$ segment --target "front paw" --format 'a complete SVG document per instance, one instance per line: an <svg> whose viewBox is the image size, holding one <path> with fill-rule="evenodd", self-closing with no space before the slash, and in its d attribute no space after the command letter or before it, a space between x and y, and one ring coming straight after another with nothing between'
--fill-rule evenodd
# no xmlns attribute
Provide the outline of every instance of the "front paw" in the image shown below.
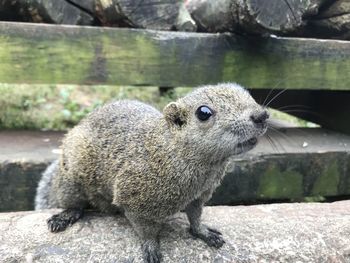
<svg viewBox="0 0 350 263"><path fill-rule="evenodd" d="M221 248L225 242L222 236L221 232L211 228L203 227L201 230L197 231L196 231L191 228L190 229L190 233L195 237L202 239L208 245L212 247L219 248Z"/></svg>
<svg viewBox="0 0 350 263"><path fill-rule="evenodd" d="M47 220L47 224L50 231L53 232L57 232L64 231L67 227L70 224L68 220L61 218L59 214L58 215L54 215L50 218Z"/></svg>
<svg viewBox="0 0 350 263"><path fill-rule="evenodd" d="M208 228L208 234L205 241L208 245L217 248L221 248L225 242L222 236L221 232L218 231L214 229Z"/></svg>
<svg viewBox="0 0 350 263"><path fill-rule="evenodd" d="M54 215L50 218L47 220L47 224L50 231L53 232L57 232L64 231L67 227L72 225L73 224L83 216L83 209L66 209L59 213Z"/></svg>
<svg viewBox="0 0 350 263"><path fill-rule="evenodd" d="M152 241L147 241L142 244L142 248L143 260L145 263L160 263L161 261L162 255L161 255L158 242Z"/></svg>

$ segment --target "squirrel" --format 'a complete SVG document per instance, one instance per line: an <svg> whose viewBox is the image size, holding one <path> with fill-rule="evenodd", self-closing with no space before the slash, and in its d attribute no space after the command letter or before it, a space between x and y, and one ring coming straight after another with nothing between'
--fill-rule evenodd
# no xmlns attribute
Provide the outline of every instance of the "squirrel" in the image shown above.
<svg viewBox="0 0 350 263"><path fill-rule="evenodd" d="M44 173L38 187L35 203L36 210L50 208L63 208L64 210L48 219L47 223L50 231L55 232L62 231L82 217L84 209L89 206L108 213L122 211L140 238L143 258L144 262L161 262L159 239L159 233L165 220L179 211L184 210L189 220L191 234L213 247L220 248L225 242L220 232L201 224L202 206L208 201L223 178L229 157L243 153L253 148L258 143L258 138L266 132L269 113L265 108L255 102L247 90L234 82L199 87L184 97L168 104L162 113L151 106L137 101L127 100L115 101L96 109L71 130L66 135L62 143L62 152L59 159L50 165Z"/></svg>

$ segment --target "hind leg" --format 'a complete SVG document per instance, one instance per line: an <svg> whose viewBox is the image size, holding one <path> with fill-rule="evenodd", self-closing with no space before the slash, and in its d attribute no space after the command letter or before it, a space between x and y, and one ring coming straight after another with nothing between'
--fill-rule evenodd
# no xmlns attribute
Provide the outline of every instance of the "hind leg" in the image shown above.
<svg viewBox="0 0 350 263"><path fill-rule="evenodd" d="M59 208L65 209L59 213L54 215L47 220L48 229L52 232L59 232L65 230L69 226L70 226L83 217L83 213L84 209L88 205L87 199L80 185L74 182L68 178L56 178L57 181L55 181L53 186L55 197L58 203Z"/></svg>
<svg viewBox="0 0 350 263"><path fill-rule="evenodd" d="M63 211L59 213L54 215L50 218L47 220L47 224L50 231L53 232L59 232L64 230L68 227L66 226L70 226L73 224L83 216L83 211L82 207L77 209L66 209Z"/></svg>

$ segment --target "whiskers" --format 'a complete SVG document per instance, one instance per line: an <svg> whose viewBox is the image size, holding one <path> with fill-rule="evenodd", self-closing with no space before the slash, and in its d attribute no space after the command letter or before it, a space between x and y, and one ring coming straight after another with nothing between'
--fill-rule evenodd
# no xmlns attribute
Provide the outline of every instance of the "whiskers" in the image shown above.
<svg viewBox="0 0 350 263"><path fill-rule="evenodd" d="M280 91L269 100L266 104L265 106L264 104L262 105L265 109L266 108L275 100L285 92L287 91L287 88L284 89ZM268 94L267 98L269 96Z"/></svg>
<svg viewBox="0 0 350 263"><path fill-rule="evenodd" d="M285 152L285 150L282 144L280 143L279 142L276 143L274 139L267 133L265 135L267 140L270 144L272 146L273 150L279 153L280 153L280 149L279 151L278 145L282 148ZM277 143L279 144L277 145Z"/></svg>
<svg viewBox="0 0 350 263"><path fill-rule="evenodd" d="M318 120L323 120L324 118L324 116L310 109L312 108L305 105L287 105L289 106L285 106L275 109L277 110L287 114L296 113L301 113L307 115L317 117Z"/></svg>
<svg viewBox="0 0 350 263"><path fill-rule="evenodd" d="M285 127L281 126L281 124L274 120L268 120L267 133L266 131L265 137L270 144L274 151L278 153L282 153L287 152L287 151L286 147L291 146L294 148L300 148L302 142L296 141L296 137L294 136L290 136L284 132L282 131L285 131L287 127ZM295 127L295 129L293 129L295 135L295 132L306 133L299 128L301 127Z"/></svg>
<svg viewBox="0 0 350 263"><path fill-rule="evenodd" d="M277 108L274 108L277 110L288 114L293 113L300 113L304 115L311 115L314 117L318 117L315 119L324 120L324 116L314 111L312 111L312 108L306 105L299 104L295 104L293 105L288 105ZM284 78L279 81L274 87L270 89L263 102L261 105L263 108L267 108L275 101L281 97L288 89L289 88L279 89L278 90L278 86L283 82L288 81L288 78ZM279 90L275 95L273 95L274 91L276 91ZM272 96L272 98L269 97Z"/></svg>
<svg viewBox="0 0 350 263"><path fill-rule="evenodd" d="M281 95L287 90L287 88L283 89L275 95L272 99L268 100L270 96L273 92L273 91L277 89L278 85L279 87L281 83L285 81L288 81L288 78L285 78L281 79L274 85L265 98L262 104L261 105L265 108L266 108L276 99Z"/></svg>
<svg viewBox="0 0 350 263"><path fill-rule="evenodd" d="M267 131L265 135L267 140L270 144L274 151L278 153L286 152L286 150L282 143L278 138L281 138L291 144L295 144L292 139L285 134L279 130L281 128L276 125L274 125L273 121L268 121L268 127ZM275 136L272 136L269 134L270 132L275 134Z"/></svg>
<svg viewBox="0 0 350 263"><path fill-rule="evenodd" d="M280 153L290 151L289 146L296 149L303 147L303 142L306 132L299 128L305 127L303 122L299 122L299 125L296 125L296 129L290 134L283 131L285 129L284 125L277 121L269 119L267 122L268 125L268 129L264 137L271 146L274 152ZM275 109L283 113L304 117L313 120L320 121L324 122L324 116L314 111L312 107L300 104L286 105ZM277 105L277 104L281 105L281 103L275 103L284 94L286 95L287 88L281 89L276 87L281 86L281 82L289 81L285 78L278 82L272 89L270 89L263 102L261 106L266 109L272 105L272 104ZM296 133L303 133L304 135L295 137ZM307 124L307 120L303 120Z"/></svg>

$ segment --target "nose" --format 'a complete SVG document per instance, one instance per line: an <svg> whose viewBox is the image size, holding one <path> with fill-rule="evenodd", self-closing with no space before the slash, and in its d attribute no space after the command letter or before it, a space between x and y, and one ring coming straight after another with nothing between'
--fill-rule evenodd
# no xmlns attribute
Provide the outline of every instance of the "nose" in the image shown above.
<svg viewBox="0 0 350 263"><path fill-rule="evenodd" d="M269 112L266 110L262 110L264 111L258 112L253 113L250 117L251 119L254 123L254 124L259 125L260 125L264 124L269 117Z"/></svg>

